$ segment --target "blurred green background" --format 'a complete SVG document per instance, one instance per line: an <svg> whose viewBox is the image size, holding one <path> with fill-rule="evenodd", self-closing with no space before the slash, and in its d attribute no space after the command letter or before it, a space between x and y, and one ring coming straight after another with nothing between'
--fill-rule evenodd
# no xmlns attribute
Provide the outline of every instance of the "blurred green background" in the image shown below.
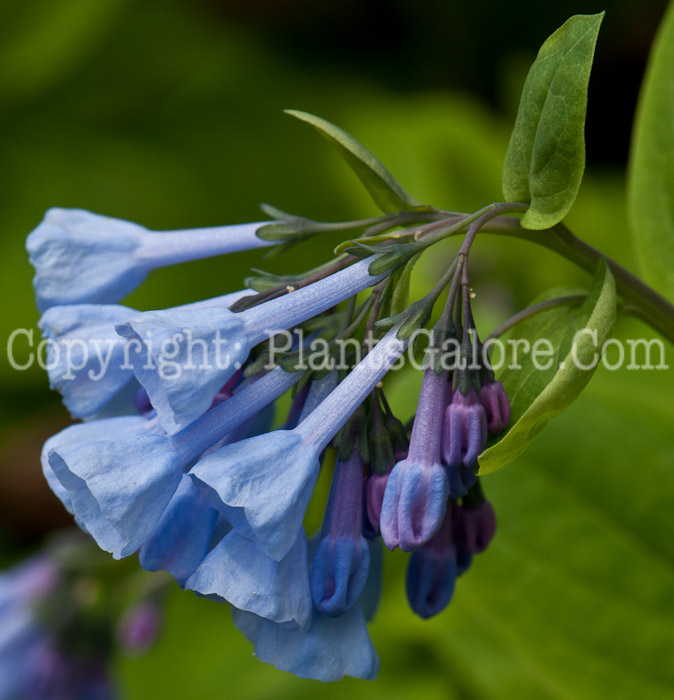
<svg viewBox="0 0 674 700"><path fill-rule="evenodd" d="M162 230L259 220L260 201L320 220L359 218L377 213L355 178L313 131L280 113L286 106L314 112L346 128L373 151L417 199L465 212L500 198L500 170L526 70L543 40L572 13L606 10L590 90L587 176L568 223L579 235L634 270L625 221L624 175L632 116L649 46L666 3L653 1L559 2L553 7L529 0L506 3L381 0L302 0L237 2L212 0L6 0L0 4L0 293L2 346L14 328L34 328L37 320L23 240L50 206L80 207ZM484 482L500 518L496 541L459 584L450 608L430 623L414 618L404 601L404 554L387 556L383 605L371 629L382 663L379 679L327 685L300 680L255 661L251 647L233 627L226 607L175 591L161 642L146 658L118 660L120 684L127 698L419 698L674 698L674 538L671 427L674 417L672 372L600 372L572 409L553 422L524 457ZM7 563L37 544L46 532L69 521L42 482L39 467L40 443L69 420L41 370L13 371L3 351L0 367L0 557ZM486 236L476 244L473 264L480 327L487 330L547 287L588 282L584 273L525 243ZM266 263L259 254L244 254L157 271L127 302L139 308L159 308L236 290L250 265L296 273L327 257L337 240L319 239ZM419 376L395 376L394 403L404 418L415 410ZM419 268L414 287L422 294L447 260L438 255ZM636 323L620 322L620 335L653 334ZM26 358L26 344L16 344L17 361Z"/></svg>

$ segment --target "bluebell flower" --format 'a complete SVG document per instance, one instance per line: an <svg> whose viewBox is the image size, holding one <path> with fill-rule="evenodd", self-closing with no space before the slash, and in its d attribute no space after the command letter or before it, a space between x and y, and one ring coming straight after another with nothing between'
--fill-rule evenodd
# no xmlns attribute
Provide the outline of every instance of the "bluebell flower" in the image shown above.
<svg viewBox="0 0 674 700"><path fill-rule="evenodd" d="M504 431L510 420L511 409L508 397L502 384L497 381L489 381L482 385L478 395L479 401L485 411L488 432L491 434L497 434Z"/></svg>
<svg viewBox="0 0 674 700"><path fill-rule="evenodd" d="M292 386L299 377L277 369L247 386L228 400L215 407L187 429L172 437L161 432L154 421L139 416L114 418L72 426L52 438L46 455L49 466L69 495L65 501L75 513L78 523L96 539L100 546L119 558L136 551L154 531L163 513L176 491L186 467L225 435L256 415L259 411ZM61 489L56 489L57 495L62 495Z"/></svg>
<svg viewBox="0 0 674 700"><path fill-rule="evenodd" d="M150 572L163 570L170 573L182 587L208 554L218 518L218 512L208 505L206 495L194 486L189 476L184 475L175 493L172 497L154 529L141 546L139 553L139 560L142 567Z"/></svg>
<svg viewBox="0 0 674 700"><path fill-rule="evenodd" d="M214 547L186 582L185 587L206 596L216 596L229 602L236 607L278 623L292 623L304 627L309 624L311 617L311 600L306 538L302 530L289 552L280 560L271 559L257 548L254 541L241 536L232 530Z"/></svg>
<svg viewBox="0 0 674 700"><path fill-rule="evenodd" d="M368 580L360 601L341 615L331 617L323 614L314 607L308 627L279 624L247 612L232 608L234 623L255 646L255 655L262 661L303 678L309 678L327 682L336 681L348 676L369 680L376 678L379 667L379 659L368 635L367 622L376 610L381 580L381 549L378 542L369 544L371 565Z"/></svg>
<svg viewBox="0 0 674 700"><path fill-rule="evenodd" d="M458 387L454 392L451 401L447 407L443 435L443 455L449 467L457 467L463 464L472 468L478 464L478 457L484 448L487 437L487 423L485 411L474 388L473 387L464 395Z"/></svg>
<svg viewBox="0 0 674 700"><path fill-rule="evenodd" d="M47 211L44 220L28 237L27 244L30 260L36 271L34 282L37 305L41 312L55 305L90 303L108 304L117 302L140 285L152 269L187 261L255 248L265 247L274 244L256 237L256 230L267 222L169 232L152 232L137 224L90 213L82 210L53 208Z"/></svg>
<svg viewBox="0 0 674 700"><path fill-rule="evenodd" d="M115 325L125 320L135 312L127 307L116 305L103 305L84 304L52 307L44 313L39 323L43 336L52 341L47 347L47 369L51 388L60 392L67 408L74 417L88 419L96 416L129 386L128 396L132 398L138 386L130 367L124 367L124 342L115 332Z"/></svg>
<svg viewBox="0 0 674 700"><path fill-rule="evenodd" d="M51 307L42 316L39 323L44 338L48 339L46 364L51 387L62 394L65 405L74 417L85 419L104 417L115 412L129 412L131 401L139 386L126 356L124 339L117 334L115 327L141 312L122 305L76 304ZM250 292L242 290L207 301L184 305L180 309L195 309L205 306L219 306L226 308Z"/></svg>
<svg viewBox="0 0 674 700"><path fill-rule="evenodd" d="M386 545L391 549L399 546L403 551L411 551L421 546L431 538L441 525L445 512L448 494L448 478L441 460L441 446L442 424L448 389L447 372L437 375L429 368L425 373L410 442L408 456L395 466L389 477L383 501L380 521L381 535Z"/></svg>
<svg viewBox="0 0 674 700"><path fill-rule="evenodd" d="M129 548L129 543L102 512L101 506L94 496L83 478L63 467L63 460L57 460L57 470L52 466L52 454L62 446L69 447L96 444L110 440L112 435L123 441L126 437L144 434L152 429L152 423L140 416L124 416L99 420L73 425L51 437L43 446L41 458L43 473L52 490L69 512L73 514L78 525L92 536L101 548L112 553L117 558L131 554L134 550Z"/></svg>
<svg viewBox="0 0 674 700"><path fill-rule="evenodd" d="M395 362L407 344L397 339L394 327L331 393L294 429L276 431L227 445L198 462L190 471L197 485L211 492L211 504L220 509L232 524L243 536L254 538L263 552L274 559L282 559L295 542L318 475L321 453L353 413Z"/></svg>
<svg viewBox="0 0 674 700"><path fill-rule="evenodd" d="M472 386L465 395L458 387L454 392L451 402L446 410L443 434L443 453L449 476L450 492L453 498L463 497L475 482L479 455L485 447L487 436L487 424L486 413L475 390Z"/></svg>
<svg viewBox="0 0 674 700"><path fill-rule="evenodd" d="M441 527L431 539L412 553L408 564L406 580L406 589L408 601L413 611L421 617L427 619L441 612L449 603L453 595L457 575L456 550L453 532L453 515L451 509L447 511Z"/></svg>
<svg viewBox="0 0 674 700"><path fill-rule="evenodd" d="M219 388L243 365L253 347L279 332L290 328L324 311L379 281L381 276L371 276L368 270L371 259L356 263L319 281L235 314L223 309L205 307L189 311L179 308L141 314L118 326L117 330L135 349L130 360L136 377L146 389L164 427L171 434L186 426L209 408Z"/></svg>
<svg viewBox="0 0 674 700"><path fill-rule="evenodd" d="M320 538L313 560L311 579L311 589L314 605L319 612L332 617L341 615L353 607L360 598L367 580L369 568L369 548L362 531L363 470L364 466L359 451L355 448L350 457L336 464L333 480Z"/></svg>

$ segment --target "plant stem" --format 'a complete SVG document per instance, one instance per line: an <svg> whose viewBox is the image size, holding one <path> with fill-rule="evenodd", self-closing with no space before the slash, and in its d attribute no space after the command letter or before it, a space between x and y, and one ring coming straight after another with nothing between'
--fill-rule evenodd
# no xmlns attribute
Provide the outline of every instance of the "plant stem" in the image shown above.
<svg viewBox="0 0 674 700"><path fill-rule="evenodd" d="M526 308L515 314L502 323L496 328L485 338L485 342L493 338L499 337L511 329L520 322L539 313L559 306L582 303L587 297L586 295L568 295L570 296L559 297L543 301Z"/></svg>
<svg viewBox="0 0 674 700"><path fill-rule="evenodd" d="M517 237L551 249L590 273L594 273L597 264L603 257L614 276L618 293L640 318L674 344L674 305L622 266L576 236L563 224L559 224L553 228L541 231L523 230L518 219L505 216L499 216L486 223L482 229L483 233L493 233Z"/></svg>

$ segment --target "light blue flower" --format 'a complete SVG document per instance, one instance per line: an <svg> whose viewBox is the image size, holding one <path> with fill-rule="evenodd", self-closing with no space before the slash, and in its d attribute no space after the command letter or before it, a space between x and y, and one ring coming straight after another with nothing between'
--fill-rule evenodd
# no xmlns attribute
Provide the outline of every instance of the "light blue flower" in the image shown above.
<svg viewBox="0 0 674 700"><path fill-rule="evenodd" d="M185 587L206 596L217 596L237 607L278 623L292 623L306 628L310 622L312 607L309 580L306 537L302 530L287 555L279 561L274 560L262 553L256 546L254 542L231 531L215 546L187 581Z"/></svg>
<svg viewBox="0 0 674 700"><path fill-rule="evenodd" d="M219 390L243 364L251 348L238 340L227 340L228 336L236 338L243 329L243 323L239 315L233 313L226 308L212 307L196 309L170 309L140 314L117 326L117 332L126 339L130 349L129 356L134 374L146 391L164 429L171 434L178 432L208 410Z"/></svg>
<svg viewBox="0 0 674 700"><path fill-rule="evenodd" d="M305 628L284 624L278 624L250 613L233 608L232 613L235 624L254 645L256 658L303 678L309 678L327 682L336 681L348 676L369 680L376 678L379 667L379 659L369 637L366 623L376 610L381 580L381 548L379 543L371 543L369 556L372 564L365 590L359 604L354 606L342 615L331 617L324 615L314 608L309 626ZM315 540L310 545L310 550L317 544Z"/></svg>
<svg viewBox="0 0 674 700"><path fill-rule="evenodd" d="M189 476L184 475L175 493L169 502L153 531L144 542L139 553L139 560L143 569L150 571L164 570L172 574L182 587L208 554L218 518L218 512L209 506L205 494L200 490L195 488Z"/></svg>
<svg viewBox="0 0 674 700"><path fill-rule="evenodd" d="M78 525L92 536L101 548L112 553L117 558L131 554L134 550L129 548L129 543L103 514L100 505L87 486L86 481L68 470L59 469L59 477L53 468L50 460L51 453L63 446L73 446L83 444L96 444L101 441L109 441L111 434L122 440L127 435L141 434L152 428L147 420L139 416L127 416L81 423L73 425L53 436L43 446L41 458L43 473L52 490L69 512L73 514ZM62 459L57 466L62 467Z"/></svg>
<svg viewBox="0 0 674 700"><path fill-rule="evenodd" d="M113 526L125 544L121 550L114 548L113 555L117 558L135 552L153 531L180 482L184 467L181 452L171 448L169 436L145 431L142 427L136 432L110 440L96 442L61 444L48 452L49 464L59 480L71 493L73 509L89 533L105 548L108 541L99 541L94 526L100 519L99 512ZM116 430L114 422L121 419L109 418L111 432ZM96 511L94 504L101 510Z"/></svg>
<svg viewBox="0 0 674 700"><path fill-rule="evenodd" d="M74 417L88 419L98 414L129 385L138 386L130 367L124 368L124 342L115 332L114 327L136 312L125 306L83 304L52 307L44 313L39 323L43 336L51 341L47 348L47 369L51 388L60 392L67 408Z"/></svg>
<svg viewBox="0 0 674 700"><path fill-rule="evenodd" d="M254 416L293 385L300 376L286 373L279 368L247 386L226 401L215 407L187 429L172 437L162 433L155 421L138 416L106 419L72 426L52 438L45 447L48 467L43 467L52 482L52 471L63 488L56 487L55 492L74 513L79 524L94 537L100 546L118 558L133 553L151 536L180 483L185 468L211 446Z"/></svg>
<svg viewBox="0 0 674 700"><path fill-rule="evenodd" d="M76 304L52 307L44 313L39 323L44 338L48 339L47 350L47 369L51 387L62 394L65 405L74 417L85 419L108 416L113 410L129 409L138 384L126 356L124 339L117 334L114 327L141 313L128 307L119 305ZM226 308L244 296L250 294L249 290L242 290L206 301L177 307L190 310L206 306L219 306Z"/></svg>
<svg viewBox="0 0 674 700"><path fill-rule="evenodd" d="M305 287L235 314L222 309L204 307L189 312L179 308L141 314L118 326L117 330L136 350L130 359L136 377L146 389L164 427L171 434L186 426L209 408L216 393L245 362L252 348L280 331L286 330L328 309L379 281L382 276L371 276L368 270L371 259L358 262L347 268Z"/></svg>
<svg viewBox="0 0 674 700"><path fill-rule="evenodd" d="M375 678L379 669L379 659L369 637L363 610L356 606L340 617L330 618L314 610L308 629L287 627L233 608L233 617L236 625L255 646L255 656L264 663L272 664L277 668L294 674L302 678L308 678L329 682L337 681L347 676L370 680Z"/></svg>
<svg viewBox="0 0 674 700"><path fill-rule="evenodd" d="M294 430L279 430L224 446L198 462L192 469L191 474L198 485L211 493L211 505L218 507L241 535L254 538L264 553L277 560L284 557L295 542L318 475L321 454L334 436L404 351L407 343L397 339L394 327L333 391Z"/></svg>
<svg viewBox="0 0 674 700"><path fill-rule="evenodd" d="M84 210L55 208L47 211L44 220L28 236L27 249L36 273L34 279L37 306L42 312L54 305L89 303L115 303L138 287L152 269L191 260L274 245L257 237L254 232L267 222L169 232L152 232L138 224L90 213Z"/></svg>
<svg viewBox="0 0 674 700"><path fill-rule="evenodd" d="M391 549L399 546L404 551L412 551L427 542L440 527L445 513L449 489L448 478L441 460L442 427L448 398L447 372L437 375L429 368L425 373L407 457L396 465L389 476L385 491L380 520L381 535L386 545Z"/></svg>

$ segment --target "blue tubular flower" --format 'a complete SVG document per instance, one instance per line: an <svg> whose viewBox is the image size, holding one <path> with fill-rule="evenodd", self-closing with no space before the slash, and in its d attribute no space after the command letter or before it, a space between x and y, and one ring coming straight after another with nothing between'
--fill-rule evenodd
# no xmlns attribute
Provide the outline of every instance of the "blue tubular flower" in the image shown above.
<svg viewBox="0 0 674 700"><path fill-rule="evenodd" d="M304 627L310 623L312 606L309 582L306 536L301 531L293 546L285 557L278 561L272 559L258 550L254 542L231 530L210 552L186 583L185 588L206 596L219 596L236 607L277 623L290 623Z"/></svg>
<svg viewBox="0 0 674 700"><path fill-rule="evenodd" d="M141 417L114 418L73 426L53 437L47 454L49 466L70 496L70 505L79 524L94 537L100 546L119 558L135 552L154 531L164 510L178 488L185 467L221 438L254 416L263 408L293 385L300 378L278 369L253 383L210 411L187 429L172 437L156 432L156 424ZM100 433L107 429L106 437Z"/></svg>
<svg viewBox="0 0 674 700"><path fill-rule="evenodd" d="M365 587L359 602L343 614L336 617L329 617L314 608L307 628L284 624L278 624L254 614L233 608L232 613L235 624L255 646L255 655L262 661L299 676L328 682L341 680L345 675L370 680L376 677L379 667L379 659L368 635L366 622L373 617L378 605L381 585L381 547L379 542L368 543L371 564ZM310 549L316 546L316 540L312 538Z"/></svg>
<svg viewBox="0 0 674 700"><path fill-rule="evenodd" d="M112 553L117 558L131 554L132 550L128 552L128 543L101 511L101 506L92 494L84 480L73 473L69 472L58 475L51 465L51 453L63 446L86 444L109 440L111 435L116 435L118 439L145 433L153 424L140 416L127 416L82 423L71 426L50 438L43 447L41 458L43 473L52 490L70 513L74 515L77 524L94 538L101 548ZM61 482L61 477L65 478L65 483Z"/></svg>
<svg viewBox="0 0 674 700"><path fill-rule="evenodd" d="M48 460L54 472L63 485L71 492L73 508L88 532L96 538L93 522L99 522L99 514L90 512L92 496L103 515L120 535L125 545L121 550L114 548L113 555L117 558L133 553L139 548L152 531L180 483L183 467L180 453L172 449L167 435L139 432L133 435L111 441L61 445L49 451ZM105 541L98 542L102 548L106 548L108 532ZM78 505L86 502L87 508Z"/></svg>
<svg viewBox="0 0 674 700"><path fill-rule="evenodd" d="M302 678L308 678L329 682L341 680L345 675L372 681L376 677L379 667L379 658L369 638L364 614L358 605L339 617L326 617L315 609L308 629L287 627L236 609L232 611L235 624L255 646L255 656L263 662L273 664L276 668L290 672Z"/></svg>
<svg viewBox="0 0 674 700"><path fill-rule="evenodd" d="M427 619L441 612L449 603L453 594L457 575L456 552L453 538L452 513L450 509L446 514L441 527L431 540L413 552L408 565L406 581L407 598L413 611L421 617Z"/></svg>
<svg viewBox="0 0 674 700"><path fill-rule="evenodd" d="M509 401L505 390L500 382L495 381L486 383L482 386L478 395L480 403L485 411L488 432L491 434L497 434L503 431L510 421L511 409Z"/></svg>
<svg viewBox="0 0 674 700"><path fill-rule="evenodd" d="M84 304L80 305L52 307L44 313L39 323L43 336L51 341L47 353L47 363L50 386L62 394L65 405L74 417L88 419L98 414L133 381L133 385L138 386L130 367L124 367L124 342L115 332L115 325L127 319L135 311L125 306Z"/></svg>
<svg viewBox="0 0 674 700"><path fill-rule="evenodd" d="M338 383L338 377L337 373L334 369L321 378L313 381L309 385L307 394L301 408L294 426L295 427L311 414L320 404L336 387Z"/></svg>
<svg viewBox="0 0 674 700"><path fill-rule="evenodd" d="M227 342L226 337L235 337L244 328L241 319L227 308L213 307L197 309L171 309L140 314L117 326L118 333L128 340L130 362L136 377L145 389L164 429L171 434L176 433L207 411L221 387L245 362L251 348L238 341Z"/></svg>
<svg viewBox="0 0 674 700"><path fill-rule="evenodd" d="M52 307L44 313L39 323L44 338L48 339L47 354L47 369L51 387L62 394L65 405L74 417L85 419L100 417L123 402L119 399L131 397L137 386L131 366L127 364L124 341L115 330L115 326L140 313L132 308L118 305L77 304ZM182 306L181 309L197 309L205 305L227 307L251 292L243 290L210 300Z"/></svg>
<svg viewBox="0 0 674 700"><path fill-rule="evenodd" d="M382 537L388 548L393 549L398 546L404 551L411 551L419 547L430 539L441 525L445 512L448 493L448 478L441 461L441 432L448 385L446 372L438 376L430 368L425 373L407 457L395 466L389 477L382 506L380 525Z"/></svg>
<svg viewBox="0 0 674 700"><path fill-rule="evenodd" d="M280 331L288 329L324 311L379 281L382 276L370 276L368 269L372 259L367 259L296 291L235 314L222 309L203 308L188 312L180 308L142 314L117 327L117 331L136 349L130 360L137 378L146 389L164 427L169 433L173 433L190 423L209 408L218 390L243 364L254 346Z"/></svg>
<svg viewBox="0 0 674 700"><path fill-rule="evenodd" d="M184 475L176 492L171 499L153 531L143 544L139 553L139 560L142 568L148 571L164 570L172 574L178 583L183 586L188 578L197 568L208 553L218 516L217 511L209 506L205 494L200 490L195 488L189 476Z"/></svg>
<svg viewBox="0 0 674 700"><path fill-rule="evenodd" d="M197 463L190 472L197 484L211 493L211 504L220 509L242 535L254 538L262 551L277 560L285 556L296 540L318 473L320 455L334 436L395 362L407 345L396 338L397 328L393 328L318 407L293 430L279 430L225 446Z"/></svg>
<svg viewBox="0 0 674 700"><path fill-rule="evenodd" d="M94 214L82 210L54 208L48 211L40 225L27 237L27 249L35 271L34 284L38 309L44 311L54 305L89 303L115 303L139 286L152 269L192 260L243 250L274 245L255 236L256 230L267 222L169 232L152 232L137 224Z"/></svg>
<svg viewBox="0 0 674 700"><path fill-rule="evenodd" d="M362 534L363 463L359 450L355 449L345 462L337 461L319 544L314 556L311 577L311 591L315 607L323 614L334 617L343 614L355 604L361 596L367 579L369 567L369 548Z"/></svg>

